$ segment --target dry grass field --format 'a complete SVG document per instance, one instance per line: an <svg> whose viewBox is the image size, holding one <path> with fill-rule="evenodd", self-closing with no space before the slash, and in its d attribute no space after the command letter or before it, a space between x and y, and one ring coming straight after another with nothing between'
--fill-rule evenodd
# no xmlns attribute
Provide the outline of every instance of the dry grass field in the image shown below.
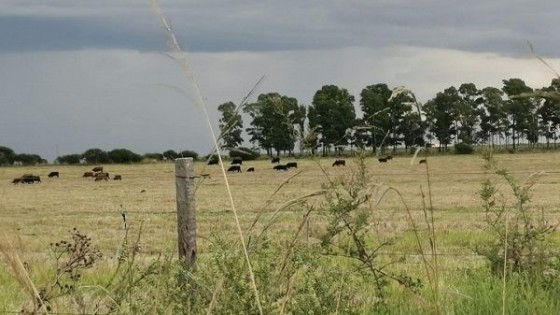
<svg viewBox="0 0 560 315"><path fill-rule="evenodd" d="M49 244L68 237L74 227L91 237L106 259L111 259L118 252L124 233L120 209L125 210L132 235L137 235L142 225L140 255L151 256L176 251L176 225L174 171L174 163L133 165L103 165L108 173L122 175L122 181L98 181L81 176L93 166L68 166L6 167L0 168L0 226L2 242L11 241L24 261L41 262L50 256ZM478 238L483 237L484 215L477 192L485 178L499 179L496 175L484 173L483 160L479 155L465 156L450 155L428 157L428 165L411 164L411 157L396 157L388 163L379 163L372 157L367 159L368 175L372 182L393 187L403 196L406 207L396 191L390 191L380 200L370 200L371 208L379 223L371 231L381 236L399 236L399 242L392 250L411 255L417 253L406 210L407 206L419 227L424 226L423 203L429 202L421 193L428 194L427 169L429 174L439 252L450 256L441 260L446 271L478 264L469 244ZM258 234L270 221L274 212L288 202L321 189L321 185L337 177L350 178L358 166L348 157L346 167L331 167L332 159L297 159L299 169L286 172L274 172L269 161L246 161L242 168L255 167L256 173L237 173L228 175L242 227L247 231L257 215L263 214L252 234ZM209 250L208 241L212 233L236 240L237 234L220 168L197 162L194 167L197 174L209 173L210 177L197 180L197 226L199 255L204 255ZM496 155L496 160L522 183L527 177L536 172L543 172L533 190L532 209L546 212L548 218L558 224L560 199L560 153ZM294 234L301 222L306 209L301 205L282 210L266 233L280 242L285 236ZM322 227L321 210L312 212L309 234L311 243ZM41 176L42 183L12 185L11 179L29 173ZM323 201L321 196L308 200L307 205L319 210ZM60 171L60 178L46 178L49 171ZM0 274L7 275L6 265L0 263ZM510 195L507 185L502 184L503 192ZM411 261L410 270L419 267Z"/></svg>
<svg viewBox="0 0 560 315"><path fill-rule="evenodd" d="M0 168L0 230L10 237L20 237L26 252L46 252L49 243L56 241L75 227L91 236L103 251L112 252L124 233L120 211L122 205L133 231L142 224L142 246L146 253L164 252L172 248L176 235L176 213L173 163L134 165L104 165L109 174L122 174L123 181L94 181L81 175L92 166L52 166ZM312 160L297 160L299 167L297 171L275 172L268 161L249 161L241 168L255 167L256 173L232 173L229 178L234 198L243 226L248 228L258 212L271 213L286 202L318 190L328 180L321 168L331 177L350 176L357 166L349 159L346 167L331 167L332 159ZM477 192L486 176L483 169L483 161L478 155L466 156L430 156L429 167L433 204L436 211L438 227L451 232L476 230L482 214ZM197 220L201 251L205 249L204 240L213 232L231 233L231 237L236 237L232 217L224 183L219 167L196 162L195 173L208 173L211 177L198 181L197 196ZM544 172L534 189L533 206L552 214L557 213L560 201L560 154L556 153L538 154L498 155L496 159L522 183L531 173ZM421 188L427 194L426 166L417 164L411 165L408 157L397 157L388 163L379 163L373 158L368 158L368 171L372 182L392 186L401 192L412 212L421 212L422 202ZM406 229L405 210L397 194L389 192L374 211L381 217L385 229ZM296 208L286 212L276 228L280 231L296 226L301 218ZM42 183L13 185L10 180L25 173L41 175ZM47 174L52 170L60 171L60 178L47 178ZM278 192L273 196L274 191L288 179Z"/></svg>

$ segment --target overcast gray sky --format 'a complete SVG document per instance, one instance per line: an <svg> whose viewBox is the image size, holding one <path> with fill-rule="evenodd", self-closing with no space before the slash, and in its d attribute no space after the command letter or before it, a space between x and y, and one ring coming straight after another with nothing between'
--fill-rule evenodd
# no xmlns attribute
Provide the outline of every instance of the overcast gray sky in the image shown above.
<svg viewBox="0 0 560 315"><path fill-rule="evenodd" d="M252 99L262 93L275 92L295 98L302 104L310 104L313 94L325 84L334 84L347 89L355 96L358 104L360 90L371 84L386 83L391 87L406 85L424 102L450 86L472 81L480 88L488 86L500 87L503 79L520 78L535 89L549 84L554 74L531 55L526 41L532 43L538 53L560 72L560 42L556 36L560 25L560 1L554 0L368 0L257 1L253 0L162 0L160 4L188 58L215 125L218 119L215 107L227 101L239 102L262 75L267 76ZM169 149L192 149L206 155L211 147L211 138L201 115L190 99L168 86L183 87L185 83L179 67L168 55L165 35L152 10L150 0L1 0L0 5L0 145L11 147L18 153L36 153L52 161L58 155L77 153L96 147L106 150L128 148L138 153L159 152Z"/></svg>

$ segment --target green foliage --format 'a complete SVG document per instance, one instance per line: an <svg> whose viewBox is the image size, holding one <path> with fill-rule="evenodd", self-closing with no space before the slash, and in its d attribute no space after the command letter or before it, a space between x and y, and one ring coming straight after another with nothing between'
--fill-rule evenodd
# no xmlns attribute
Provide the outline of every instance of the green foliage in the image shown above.
<svg viewBox="0 0 560 315"><path fill-rule="evenodd" d="M240 147L232 149L229 152L229 156L232 158L240 158L245 161L254 160L258 159L260 157L260 153L245 147Z"/></svg>
<svg viewBox="0 0 560 315"><path fill-rule="evenodd" d="M15 152L10 148L2 146L0 146L0 166L9 165L13 164L15 157Z"/></svg>
<svg viewBox="0 0 560 315"><path fill-rule="evenodd" d="M79 154L69 154L71 155L66 155L57 157L56 159L57 163L64 164L69 164L71 165L80 164L80 163L82 156Z"/></svg>
<svg viewBox="0 0 560 315"><path fill-rule="evenodd" d="M454 148L456 154L470 154L474 153L474 147L466 143L462 142L455 144Z"/></svg>
<svg viewBox="0 0 560 315"><path fill-rule="evenodd" d="M486 163L485 168L489 171L493 171L505 185L500 185L494 180L489 179L482 183L479 193L486 217L487 228L493 237L487 242L478 245L475 250L488 259L492 273L499 276L503 275L505 270L508 275L515 274L523 274L543 281L557 284L560 279L560 252L551 245L551 240L556 230L556 226L548 223L543 209L538 213L529 207L532 197L531 190L538 180L539 174L532 174L523 184L519 184L515 178L506 170L498 168L491 152L487 152L484 156ZM514 198L513 203L506 199L500 190L502 186L509 187Z"/></svg>
<svg viewBox="0 0 560 315"><path fill-rule="evenodd" d="M112 163L136 163L141 161L142 160L142 156L127 149L115 149L108 152L108 154L109 158Z"/></svg>
<svg viewBox="0 0 560 315"><path fill-rule="evenodd" d="M267 155L272 155L272 149L278 154L282 151L292 152L297 138L298 133L297 126L301 127L305 118L302 111L304 109L298 105L297 99L280 95L277 93L260 94L256 102L248 105L243 109L252 118L251 127L246 129L251 138L250 143L257 143L263 149L267 151Z"/></svg>
<svg viewBox="0 0 560 315"><path fill-rule="evenodd" d="M190 150L183 150L178 154L178 158L179 157L185 158L190 157L194 159L197 159L199 155L198 154L197 152Z"/></svg>
<svg viewBox="0 0 560 315"><path fill-rule="evenodd" d="M175 159L180 157L180 154L173 150L168 150L164 152L163 153L163 157L169 160L175 160Z"/></svg>
<svg viewBox="0 0 560 315"><path fill-rule="evenodd" d="M16 154L14 158L14 161L18 161L22 162L23 165L31 165L44 164L48 162L40 156L36 154L27 154L23 153L21 154Z"/></svg>
<svg viewBox="0 0 560 315"><path fill-rule="evenodd" d="M85 151L82 155L82 156L86 161L86 163L93 164L101 164L110 163L110 159L108 153L101 149L97 148L93 148Z"/></svg>
<svg viewBox="0 0 560 315"><path fill-rule="evenodd" d="M218 110L222 116L219 121L219 126L221 133L220 137L223 143L222 148L226 149L229 148L235 148L243 142L241 135L243 128L243 122L241 116L237 110L237 106L232 102L227 102L218 106Z"/></svg>

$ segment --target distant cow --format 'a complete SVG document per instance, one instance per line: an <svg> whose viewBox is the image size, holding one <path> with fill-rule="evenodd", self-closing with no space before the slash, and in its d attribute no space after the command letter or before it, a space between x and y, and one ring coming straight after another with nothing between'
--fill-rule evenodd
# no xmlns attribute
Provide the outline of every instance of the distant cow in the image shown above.
<svg viewBox="0 0 560 315"><path fill-rule="evenodd" d="M87 172L83 172L85 173L81 176L84 177L93 177L94 175L94 173L89 171Z"/></svg>
<svg viewBox="0 0 560 315"><path fill-rule="evenodd" d="M278 157L274 157L273 159L272 157L271 163L280 163L280 158Z"/></svg>
<svg viewBox="0 0 560 315"><path fill-rule="evenodd" d="M254 172L255 170L255 168L253 167L251 167L247 169L247 172Z"/></svg>
<svg viewBox="0 0 560 315"><path fill-rule="evenodd" d="M15 186L16 185L22 182L22 178L14 178L12 182Z"/></svg>
<svg viewBox="0 0 560 315"><path fill-rule="evenodd" d="M339 159L335 160L333 164L332 163L333 168L335 166L345 166L346 163L345 160L337 160Z"/></svg>
<svg viewBox="0 0 560 315"><path fill-rule="evenodd" d="M286 166L288 169L292 168L296 168L297 170L298 164L297 166L297 162L288 162L286 165Z"/></svg>
<svg viewBox="0 0 560 315"><path fill-rule="evenodd" d="M378 162L381 163L387 163L387 158L378 158Z"/></svg>
<svg viewBox="0 0 560 315"><path fill-rule="evenodd" d="M99 181L103 180L108 181L109 179L109 173L97 173L96 175L95 173L94 179L95 177L95 181Z"/></svg>
<svg viewBox="0 0 560 315"><path fill-rule="evenodd" d="M227 172L242 172L241 169L242 168L238 165L233 165L228 168Z"/></svg>
<svg viewBox="0 0 560 315"><path fill-rule="evenodd" d="M231 162L232 165L237 164L242 165L243 163L242 159L240 158L233 158L233 160Z"/></svg>
<svg viewBox="0 0 560 315"><path fill-rule="evenodd" d="M48 175L49 178L55 177L59 178L59 172L57 171L52 171L54 172L50 172Z"/></svg>
<svg viewBox="0 0 560 315"><path fill-rule="evenodd" d="M35 182L41 182L40 176L31 175L29 174L25 174L20 178L20 182L23 183L31 184Z"/></svg>
<svg viewBox="0 0 560 315"><path fill-rule="evenodd" d="M273 169L277 171L286 171L288 170L288 166L286 165L281 165L279 164L273 167Z"/></svg>
<svg viewBox="0 0 560 315"><path fill-rule="evenodd" d="M419 164L426 164L427 162L427 160L425 159L421 159L419 162Z"/></svg>
<svg viewBox="0 0 560 315"><path fill-rule="evenodd" d="M122 180L122 176L120 175L115 175L113 178L113 180Z"/></svg>
<svg viewBox="0 0 560 315"><path fill-rule="evenodd" d="M92 171L95 172L103 172L103 167L101 166L97 166L93 168Z"/></svg>

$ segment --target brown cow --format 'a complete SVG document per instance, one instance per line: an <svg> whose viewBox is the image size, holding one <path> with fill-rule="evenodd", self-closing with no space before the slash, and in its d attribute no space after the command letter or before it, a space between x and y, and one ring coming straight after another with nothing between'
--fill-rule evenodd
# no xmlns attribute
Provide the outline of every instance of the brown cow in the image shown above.
<svg viewBox="0 0 560 315"><path fill-rule="evenodd" d="M109 173L97 173L96 175L95 173L94 179L95 177L95 181L99 181L103 180L108 181L109 179Z"/></svg>
<svg viewBox="0 0 560 315"><path fill-rule="evenodd" d="M113 180L122 180L122 176L117 174L117 176L116 174L113 178Z"/></svg>
<svg viewBox="0 0 560 315"><path fill-rule="evenodd" d="M93 168L92 171L95 172L103 172L103 167L101 166L97 166Z"/></svg>
<svg viewBox="0 0 560 315"><path fill-rule="evenodd" d="M425 159L421 159L419 162L419 164L426 164L427 162L427 160Z"/></svg>
<svg viewBox="0 0 560 315"><path fill-rule="evenodd" d="M22 178L14 178L12 182L15 186L16 185L22 182Z"/></svg>
<svg viewBox="0 0 560 315"><path fill-rule="evenodd" d="M81 176L84 177L92 177L95 175L93 174L95 173L91 172L87 171L89 172L83 172L85 173Z"/></svg>

